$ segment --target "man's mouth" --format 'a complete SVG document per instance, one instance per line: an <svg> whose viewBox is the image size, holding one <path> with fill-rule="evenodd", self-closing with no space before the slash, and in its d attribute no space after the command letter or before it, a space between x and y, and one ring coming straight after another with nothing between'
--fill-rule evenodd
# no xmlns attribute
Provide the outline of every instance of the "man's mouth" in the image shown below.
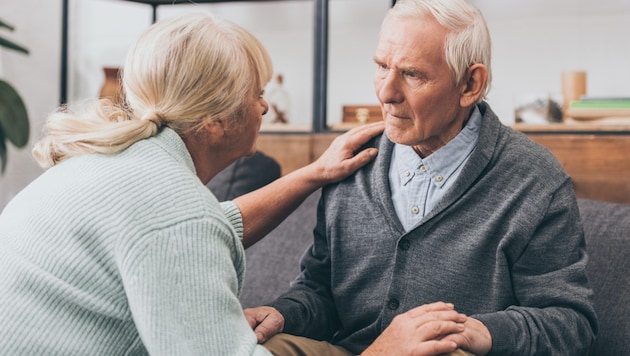
<svg viewBox="0 0 630 356"><path fill-rule="evenodd" d="M390 118L401 119L407 119L407 116L401 113L390 112L386 112L387 116L392 117Z"/></svg>

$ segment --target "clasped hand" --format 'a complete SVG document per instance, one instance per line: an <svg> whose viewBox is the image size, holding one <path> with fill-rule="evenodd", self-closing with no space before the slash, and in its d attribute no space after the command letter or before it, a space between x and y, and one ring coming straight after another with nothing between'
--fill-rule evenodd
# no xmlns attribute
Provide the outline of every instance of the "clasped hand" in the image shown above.
<svg viewBox="0 0 630 356"><path fill-rule="evenodd" d="M392 355L415 355L420 356L437 355L454 351L459 348L471 352L476 355L483 355L490 351L492 343L489 331L480 321L455 311L453 304L438 302L417 307L396 316L380 336L363 352L361 356ZM264 306L244 310L245 316L256 335L259 343L264 343L274 335L283 331L284 325L284 318L275 308Z"/></svg>

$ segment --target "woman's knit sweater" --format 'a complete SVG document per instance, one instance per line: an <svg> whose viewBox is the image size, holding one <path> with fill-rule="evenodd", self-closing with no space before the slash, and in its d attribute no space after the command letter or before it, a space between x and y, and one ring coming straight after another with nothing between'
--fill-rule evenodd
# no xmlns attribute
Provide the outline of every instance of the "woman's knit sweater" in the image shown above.
<svg viewBox="0 0 630 356"><path fill-rule="evenodd" d="M262 346L257 345L256 338L243 315L238 298L244 275L245 264L242 243L242 220L237 207L231 203L220 204L196 176L192 160L183 142L173 130L165 129L156 137L140 141L120 153L111 155L91 154L72 158L48 170L15 197L0 215L0 355L190 355L269 354Z"/></svg>

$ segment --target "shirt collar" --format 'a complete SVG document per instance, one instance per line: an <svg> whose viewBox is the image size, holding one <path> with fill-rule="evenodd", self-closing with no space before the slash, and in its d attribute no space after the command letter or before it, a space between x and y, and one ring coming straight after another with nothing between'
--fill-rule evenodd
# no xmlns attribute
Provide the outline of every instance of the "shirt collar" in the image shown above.
<svg viewBox="0 0 630 356"><path fill-rule="evenodd" d="M402 185L407 185L415 175L420 173L427 174L431 177L431 182L439 188L446 184L449 179L466 160L466 159L472 152L478 140L481 123L481 113L476 105L465 127L460 131L456 137L424 159L417 155L411 146L395 144L393 155L398 163L397 166Z"/></svg>

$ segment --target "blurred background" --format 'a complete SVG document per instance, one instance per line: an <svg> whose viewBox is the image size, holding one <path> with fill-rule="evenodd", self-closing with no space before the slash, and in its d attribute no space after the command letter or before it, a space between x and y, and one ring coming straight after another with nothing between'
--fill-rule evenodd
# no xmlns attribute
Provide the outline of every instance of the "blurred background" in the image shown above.
<svg viewBox="0 0 630 356"><path fill-rule="evenodd" d="M469 0L486 16L493 40L493 87L487 100L505 124L513 125L515 106L531 97L557 97L561 95L561 72L566 71L584 71L588 73L587 90L588 95L607 97L630 97L630 48L628 39L630 19L630 0L527 0ZM63 0L0 0L0 18L16 28L11 32L2 31L2 35L28 48L28 55L4 49L0 49L0 77L13 85L25 102L29 114L31 135L29 144L21 150L8 144L8 164L0 179L0 211L14 195L42 172L31 157L30 146L41 136L41 128L47 114L59 104L61 96L62 20ZM254 33L270 51L276 72L283 75L283 86L290 98L289 123L294 130L309 130L313 121L313 85L315 9L311 0L246 1L205 4L160 5L157 9L157 19L169 17L188 11L207 11L236 22ZM104 67L121 67L130 42L152 22L153 9L149 5L123 0L68 0L67 102L72 103L98 96L105 80ZM344 105L373 105L377 103L372 86L373 65L372 58L382 17L391 4L391 0L329 0L327 75L325 122L329 125L340 124Z"/></svg>

